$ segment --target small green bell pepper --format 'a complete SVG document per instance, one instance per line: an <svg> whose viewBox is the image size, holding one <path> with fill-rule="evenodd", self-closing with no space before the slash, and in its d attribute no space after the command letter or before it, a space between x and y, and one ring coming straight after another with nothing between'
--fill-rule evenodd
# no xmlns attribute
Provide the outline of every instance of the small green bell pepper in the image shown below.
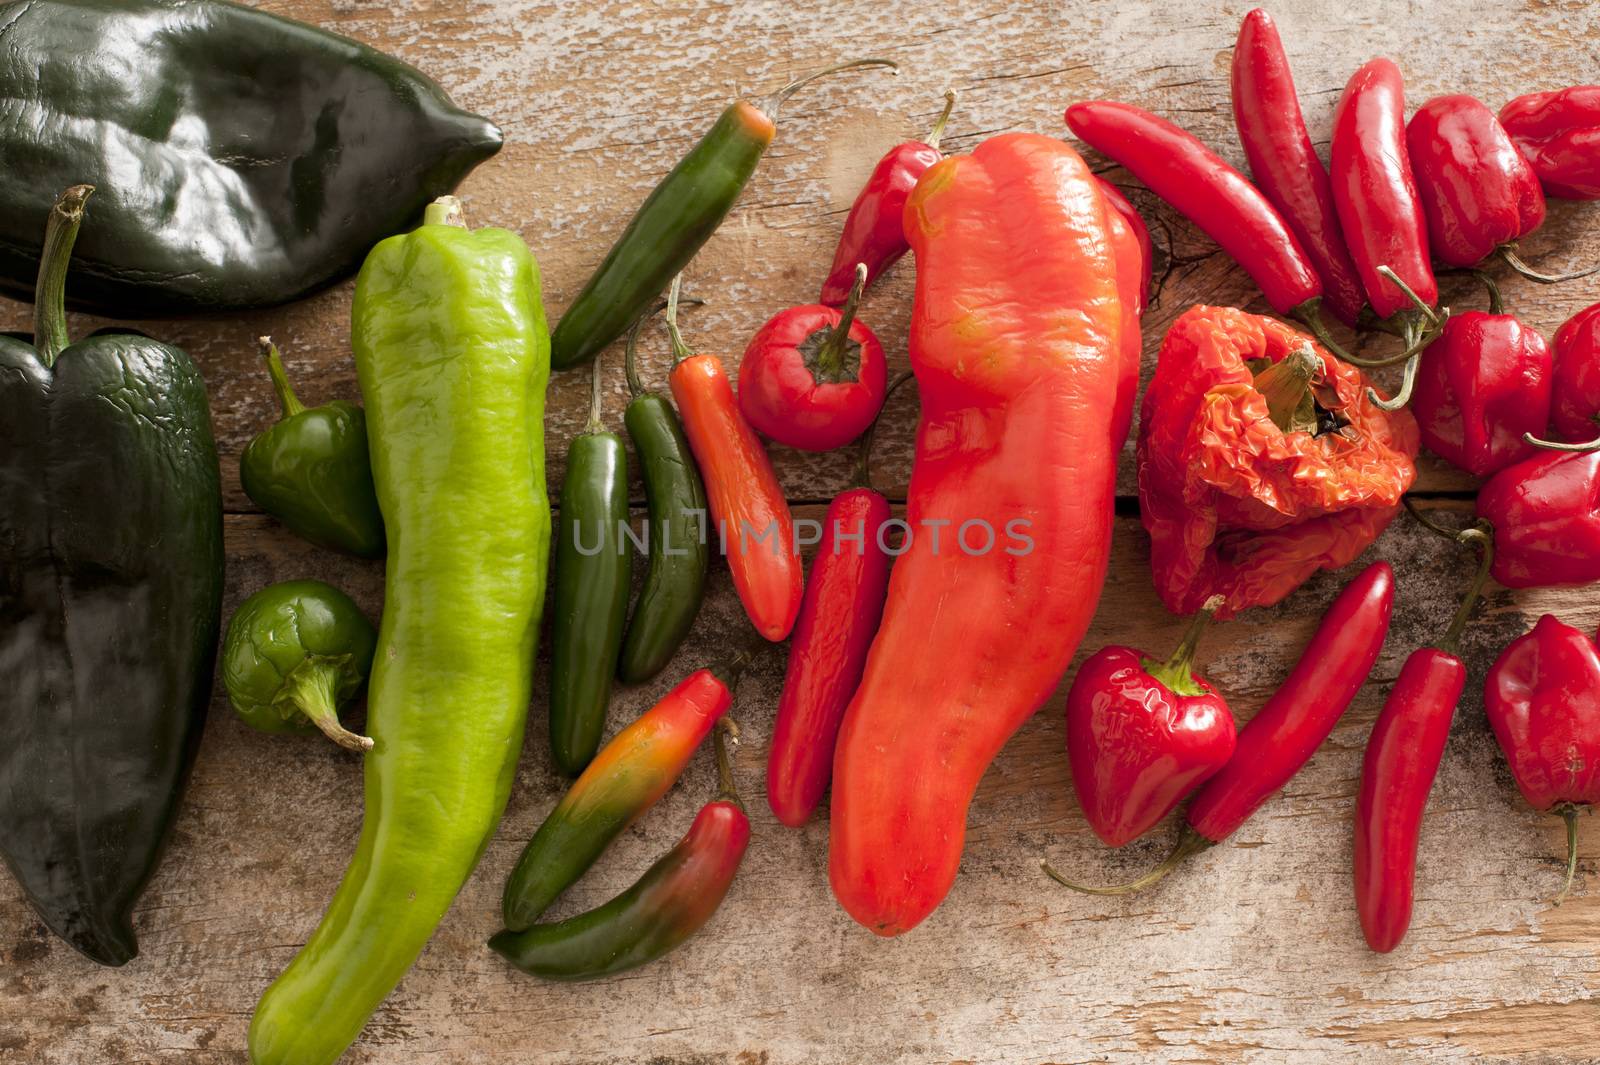
<svg viewBox="0 0 1600 1065"><path fill-rule="evenodd" d="M385 551L385 531L372 480L365 417L361 406L338 399L309 409L299 401L286 375L278 350L268 336L259 341L282 409L282 418L251 440L240 456L240 479L245 492L258 505L298 535L315 544L365 558L381 558Z"/></svg>
<svg viewBox="0 0 1600 1065"><path fill-rule="evenodd" d="M247 598L231 616L222 645L221 663L224 686L235 710L252 727L267 733L307 734L319 730L340 746L362 752L373 747L372 739L348 731L340 724L339 712L364 684L371 668L376 639L375 628L352 600L338 589L317 580L296 580L269 585Z"/></svg>

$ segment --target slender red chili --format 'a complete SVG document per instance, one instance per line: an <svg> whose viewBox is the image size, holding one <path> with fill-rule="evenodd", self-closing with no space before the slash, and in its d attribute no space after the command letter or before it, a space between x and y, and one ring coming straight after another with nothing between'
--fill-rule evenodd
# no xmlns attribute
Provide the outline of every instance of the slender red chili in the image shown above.
<svg viewBox="0 0 1600 1065"><path fill-rule="evenodd" d="M1190 856L1226 839L1298 772L1322 744L1370 674L1389 629L1394 593L1394 573L1388 562L1375 562L1349 583L1332 604L1296 665L1262 709L1238 733L1234 756L1198 790L1186 813L1186 825L1173 852L1149 873L1128 884L1114 887L1089 887L1070 882L1045 866L1046 872L1062 884L1090 894L1120 895L1136 891L1159 881Z"/></svg>
<svg viewBox="0 0 1600 1065"><path fill-rule="evenodd" d="M863 262L867 266L867 286L910 250L902 220L905 203L923 173L944 157L939 148L940 139L956 99L954 91L946 91L944 107L925 141L909 141L896 145L880 159L850 209L827 279L823 283L819 302L825 306L844 306L855 282L856 265Z"/></svg>
<svg viewBox="0 0 1600 1065"><path fill-rule="evenodd" d="M708 507L732 575L735 589L757 631L768 640L779 641L789 635L800 607L803 589L803 569L795 544L792 515L772 463L756 432L741 413L722 363L716 356L696 354L683 342L675 317L681 279L673 279L666 317L675 360L668 380L681 415L692 452L704 476Z"/></svg>
<svg viewBox="0 0 1600 1065"><path fill-rule="evenodd" d="M1493 542L1486 525L1461 531L1458 541L1477 545L1483 556L1479 570L1444 639L1436 646L1420 648L1409 656L1368 737L1355 812L1353 879L1360 922L1369 948L1382 954L1393 950L1407 934L1413 907L1416 854L1427 799L1438 772L1453 716L1466 680L1466 669L1458 654L1459 639L1487 580Z"/></svg>
<svg viewBox="0 0 1600 1065"><path fill-rule="evenodd" d="M1236 126L1255 184L1283 216L1322 280L1325 306L1345 324L1354 326L1367 298L1339 225L1327 170L1310 142L1286 54L1272 18L1259 7L1244 16L1234 50L1231 71L1232 102Z"/></svg>

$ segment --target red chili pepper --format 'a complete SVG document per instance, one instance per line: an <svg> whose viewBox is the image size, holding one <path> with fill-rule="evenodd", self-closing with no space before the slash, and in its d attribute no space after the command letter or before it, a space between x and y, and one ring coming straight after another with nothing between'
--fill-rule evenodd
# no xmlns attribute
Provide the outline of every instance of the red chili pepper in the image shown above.
<svg viewBox="0 0 1600 1065"><path fill-rule="evenodd" d="M1243 19L1233 55L1231 74L1232 102L1236 125L1254 181L1286 221L1322 280L1325 306L1344 323L1354 325L1366 303L1366 295L1340 229L1327 170L1313 148L1308 136L1289 65L1277 30L1270 16L1258 7Z"/></svg>
<svg viewBox="0 0 1600 1065"><path fill-rule="evenodd" d="M1499 120L1530 161L1549 197L1588 200L1600 198L1600 86L1586 85L1516 97L1501 110Z"/></svg>
<svg viewBox="0 0 1600 1065"><path fill-rule="evenodd" d="M1100 178L1095 179L1110 210L1105 213L1106 231L1115 252L1118 290L1121 307L1120 339L1122 354L1115 407L1118 417L1113 430L1114 440L1119 447L1125 442L1131 423L1142 363L1143 342L1140 320L1147 305L1152 273L1152 250L1148 230L1139 214L1114 186Z"/></svg>
<svg viewBox="0 0 1600 1065"><path fill-rule="evenodd" d="M849 211L828 277L823 283L819 303L836 307L845 304L856 284L857 264L865 263L867 272L864 284L870 284L909 250L902 219L905 203L921 175L944 157L939 149L940 139L957 97L953 91L946 91L944 107L926 141L908 141L895 146L880 159Z"/></svg>
<svg viewBox="0 0 1600 1065"><path fill-rule="evenodd" d="M1504 314L1498 288L1486 275L1479 275L1490 290L1490 312L1473 311L1451 315L1439 337L1426 348L1419 363L1411 405L1425 445L1454 465L1484 478L1535 453L1536 447L1525 440L1525 434L1542 432L1549 420L1552 386L1552 359L1543 337L1513 316Z"/></svg>
<svg viewBox="0 0 1600 1065"><path fill-rule="evenodd" d="M1192 668L1194 653L1205 624L1223 600L1216 596L1196 615L1179 646L1164 663L1127 646L1107 646L1089 658L1079 669L1066 700L1067 748L1075 791L1089 825L1106 845L1118 847L1138 838L1166 816L1188 793L1220 769L1235 751L1234 719L1222 695Z"/></svg>
<svg viewBox="0 0 1600 1065"><path fill-rule="evenodd" d="M1407 352L1416 353L1428 338L1425 327L1438 328L1433 309L1438 304L1438 288L1430 262L1427 228L1406 150L1403 79L1394 62L1380 58L1365 64L1348 82L1334 114L1330 161L1333 195L1343 234L1374 312L1383 320L1398 316L1395 324L1407 341Z"/></svg>
<svg viewBox="0 0 1600 1065"><path fill-rule="evenodd" d="M1135 316L1141 316L1148 307L1153 279L1153 246L1148 227L1136 208L1116 186L1102 178L1096 178L1107 203L1117 217L1109 220L1113 228L1112 241L1117 246L1119 277L1124 273L1123 250L1128 237L1137 245L1139 282L1135 300L1124 294L1124 302L1132 306ZM1125 225L1117 226L1117 218Z"/></svg>
<svg viewBox="0 0 1600 1065"><path fill-rule="evenodd" d="M1600 580L1600 450L1583 453L1551 452L1534 456L1500 471L1479 489L1476 513L1493 524L1496 547L1493 576L1509 589L1587 583Z"/></svg>
<svg viewBox="0 0 1600 1065"><path fill-rule="evenodd" d="M1530 632L1511 642L1498 657L1485 678L1486 714L1523 797L1534 809L1559 816L1566 822L1568 852L1565 884L1555 902L1559 905L1571 888L1577 861L1576 817L1579 807L1600 803L1600 651L1586 633L1545 614Z"/></svg>
<svg viewBox="0 0 1600 1065"><path fill-rule="evenodd" d="M1399 945L1409 926L1413 906L1416 852L1427 799L1438 772L1453 716L1465 683L1466 670L1458 654L1459 639L1487 579L1493 541L1485 526L1465 530L1456 536L1459 542L1476 544L1483 553L1482 564L1452 624L1439 646L1416 649L1408 658L1369 735L1355 811L1353 876L1358 912L1366 941L1372 950L1385 954Z"/></svg>
<svg viewBox="0 0 1600 1065"><path fill-rule="evenodd" d="M668 378L694 457L704 476L708 505L742 605L758 632L768 640L780 641L789 634L799 610L803 591L803 569L795 544L791 512L767 452L753 429L741 413L719 357L694 353L683 341L675 320L680 278L673 279L666 316L675 362Z"/></svg>
<svg viewBox="0 0 1600 1065"><path fill-rule="evenodd" d="M1552 422L1556 433L1568 448L1543 440L1529 441L1548 448L1589 450L1600 448L1600 302L1574 314L1556 332L1553 344Z"/></svg>
<svg viewBox="0 0 1600 1065"><path fill-rule="evenodd" d="M1185 827L1173 852L1155 869L1131 883L1116 887L1088 887L1068 881L1046 865L1045 871L1063 885L1092 894L1126 894L1156 883L1190 856L1226 839L1301 769L1331 732L1370 673L1387 635L1393 605L1394 575L1388 562L1375 562L1349 583L1333 603L1294 668L1260 711L1239 731L1233 757L1200 788L1187 810Z"/></svg>
<svg viewBox="0 0 1600 1065"><path fill-rule="evenodd" d="M859 437L883 407L886 373L883 347L873 331L855 316L867 274L867 266L858 264L852 289L842 311L818 304L791 307L773 316L750 340L740 363L738 401L741 413L757 430L781 444L809 451L831 451Z"/></svg>

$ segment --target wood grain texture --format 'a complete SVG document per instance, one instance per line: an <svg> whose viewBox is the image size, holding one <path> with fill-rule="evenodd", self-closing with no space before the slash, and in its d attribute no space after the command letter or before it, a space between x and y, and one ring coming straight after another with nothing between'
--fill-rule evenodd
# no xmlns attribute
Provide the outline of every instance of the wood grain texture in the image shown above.
<svg viewBox="0 0 1600 1065"><path fill-rule="evenodd" d="M882 942L851 923L826 890L826 820L792 832L775 824L760 791L783 665L780 651L762 655L738 692L739 770L756 837L731 896L707 931L663 963L597 985L549 987L521 976L484 948L506 871L562 788L545 753L542 670L516 790L500 834L433 942L346 1060L359 1065L661 1063L665 1065L908 1065L912 1063L1508 1061L1568 1065L1599 1060L1600 832L1585 818L1576 897L1552 909L1562 867L1561 826L1522 805L1485 724L1479 682L1494 652L1546 609L1591 630L1600 622L1594 589L1493 594L1468 640L1469 683L1423 834L1415 924L1397 953L1375 957L1362 945L1350 888L1350 820L1363 740L1407 651L1441 632L1464 578L1465 558L1404 522L1374 549L1403 568L1395 626L1372 682L1307 770L1231 839L1155 890L1123 901L1070 896L1038 874L1040 856L1083 878L1117 880L1149 867L1168 846L1170 829L1114 854L1095 842L1070 796L1059 695L1002 752L974 801L963 871L945 905L909 936ZM407 58L506 129L507 147L463 187L471 220L520 230L541 258L552 317L568 303L636 203L736 92L761 91L833 58L882 53L903 63L900 77L856 73L807 89L783 113L778 141L741 204L688 272L687 288L710 303L684 315L692 342L733 358L770 312L814 297L848 203L880 151L929 124L948 85L962 94L945 143L957 152L1002 129L1061 131L1061 109L1076 98L1121 97L1177 119L1238 163L1227 98L1229 48L1247 4L830 2L821 4L536 0L269 0L261 6L336 29ZM322 741L265 737L244 727L218 697L169 856L135 916L142 956L120 972L96 968L47 935L9 880L0 876L0 1064L238 1065L253 1003L313 928L354 844L361 817L359 763ZM1302 0L1274 5L1316 140L1351 69L1385 50L1400 59L1414 104L1441 91L1473 91L1495 107L1515 93L1594 79L1596 11L1580 0L1512 7L1490 0L1405 5L1366 0ZM237 487L237 452L273 415L252 338L274 333L306 400L355 396L345 284L295 306L223 319L141 324L193 353L209 380L229 507L227 609L268 581L313 575L346 587L375 617L381 606L381 568L317 552L254 511ZM1215 628L1201 649L1207 672L1248 718L1284 675L1344 576L1322 575L1282 605ZM1146 322L1147 372L1165 327L1193 301L1264 306L1246 276L1118 169L1107 170L1153 221L1164 287ZM1156 601L1137 519L1121 516L1101 611L1085 643L1166 647L1182 627ZM610 896L676 840L714 786L705 752L681 782L558 907L564 915ZM694 637L659 681L618 694L611 728L632 719L686 670L712 659L745 622L720 565ZM1549 267L1600 259L1595 206L1559 204L1524 252ZM782 480L806 517L849 480L853 456L775 450ZM1508 305L1545 333L1600 294L1594 281L1546 288L1506 281ZM912 270L906 263L874 289L863 312L902 369ZM915 402L897 397L876 452L879 485L905 483ZM551 478L584 412L584 374L557 376L550 399ZM1420 486L1447 512L1464 513L1470 481L1430 463ZM607 417L618 425L625 392L612 350ZM27 328L27 307L3 303L0 326ZM648 337L652 378L662 380L664 341ZM1476 302L1469 282L1450 280L1447 299Z"/></svg>

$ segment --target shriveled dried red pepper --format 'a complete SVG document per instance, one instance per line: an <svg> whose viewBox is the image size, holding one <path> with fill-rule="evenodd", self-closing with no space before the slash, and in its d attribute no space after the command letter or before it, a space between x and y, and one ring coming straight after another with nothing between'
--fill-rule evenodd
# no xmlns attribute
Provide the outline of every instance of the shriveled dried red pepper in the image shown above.
<svg viewBox="0 0 1600 1065"><path fill-rule="evenodd" d="M1528 440L1543 447L1561 450L1585 450L1600 449L1600 303L1596 303L1576 313L1559 328L1554 336L1551 421L1559 441L1553 442L1536 438Z"/></svg>
<svg viewBox="0 0 1600 1065"><path fill-rule="evenodd" d="M1498 119L1531 162L1548 197L1583 200L1600 199L1600 86L1583 85L1550 92L1535 93L1517 97L1503 107Z"/></svg>
<svg viewBox="0 0 1600 1065"><path fill-rule="evenodd" d="M1531 631L1511 642L1496 659L1485 680L1485 705L1488 719L1523 798L1535 809L1561 817L1565 821L1568 852L1565 883L1555 901L1558 905L1570 891L1577 863L1576 817L1580 808L1600 803L1600 651L1587 634L1546 613Z"/></svg>
<svg viewBox="0 0 1600 1065"><path fill-rule="evenodd" d="M1423 444L1442 457L1478 477L1486 477L1533 454L1536 448L1525 439L1525 434L1542 433L1549 420L1552 389L1552 359L1543 337L1511 315L1504 314L1498 287L1485 275L1479 275L1490 291L1490 310L1452 314L1439 337L1424 350L1417 371L1411 408L1417 420Z"/></svg>
<svg viewBox="0 0 1600 1065"><path fill-rule="evenodd" d="M1493 524L1495 543L1494 578L1508 588L1522 588L1591 583L1600 579L1600 450L1576 453L1545 452L1503 469L1484 484L1477 495L1476 513Z"/></svg>
<svg viewBox="0 0 1600 1065"><path fill-rule="evenodd" d="M1155 373L1143 400L1138 451L1141 518L1152 539L1152 569L1161 600L1175 613L1193 613L1214 593L1227 597L1217 617L1226 618L1247 607L1277 603L1317 570L1342 567L1368 547L1396 513L1402 496L1414 479L1418 437L1415 421L1407 411L1386 412L1375 406L1362 372L1328 356L1310 339L1282 322L1231 308L1196 306L1179 318L1164 339Z"/></svg>
<svg viewBox="0 0 1600 1065"><path fill-rule="evenodd" d="M957 96L953 91L946 91L943 109L925 141L908 141L894 146L880 159L849 210L827 279L823 283L819 302L826 306L843 306L856 285L856 264L865 264L867 272L861 285L869 285L909 250L902 219L906 201L920 176L943 157L938 145Z"/></svg>

